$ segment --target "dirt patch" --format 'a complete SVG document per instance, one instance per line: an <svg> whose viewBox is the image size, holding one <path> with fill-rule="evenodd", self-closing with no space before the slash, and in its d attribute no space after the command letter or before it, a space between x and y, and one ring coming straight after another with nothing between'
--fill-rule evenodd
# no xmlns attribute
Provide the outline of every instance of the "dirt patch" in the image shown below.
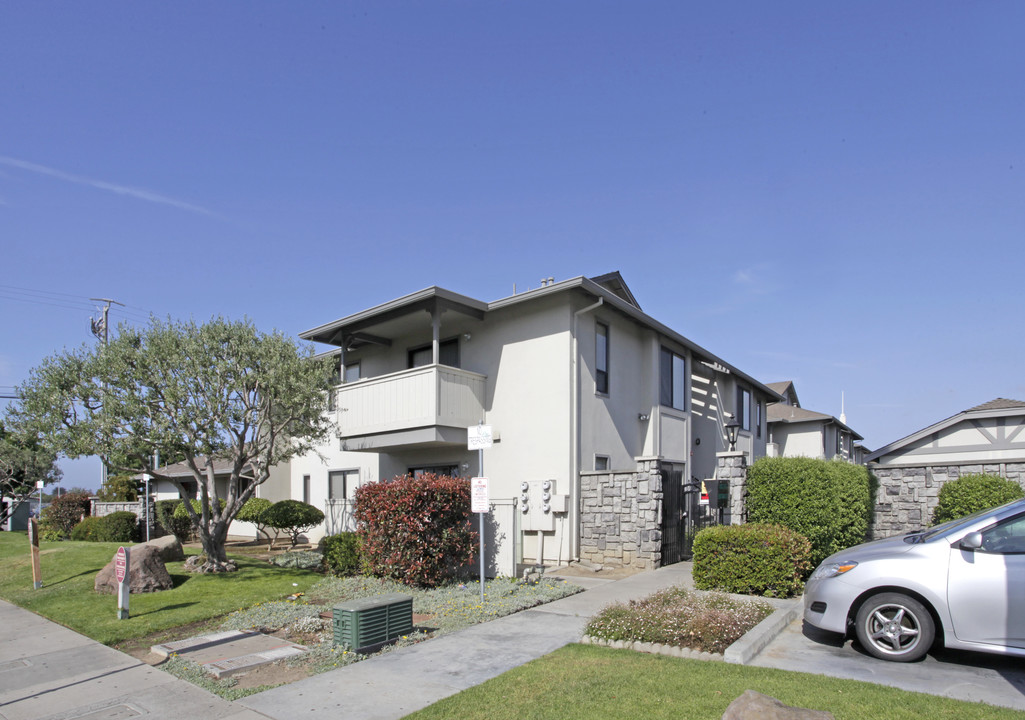
<svg viewBox="0 0 1025 720"><path fill-rule="evenodd" d="M310 673L305 667L289 667L285 662L277 662L259 667L245 673L232 676L238 681L235 687L244 689L258 687L264 685L278 685L291 683L309 677Z"/></svg>

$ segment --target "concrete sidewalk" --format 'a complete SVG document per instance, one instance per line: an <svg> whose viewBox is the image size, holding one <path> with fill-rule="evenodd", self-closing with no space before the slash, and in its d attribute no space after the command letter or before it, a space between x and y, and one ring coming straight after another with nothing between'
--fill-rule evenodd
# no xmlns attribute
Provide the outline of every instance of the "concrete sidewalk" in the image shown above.
<svg viewBox="0 0 1025 720"><path fill-rule="evenodd" d="M87 718L91 720L112 720L116 718L149 717L171 720L203 718L253 720L265 717L242 706L233 704L162 671L16 606L0 600L0 720L62 720L66 718Z"/></svg>

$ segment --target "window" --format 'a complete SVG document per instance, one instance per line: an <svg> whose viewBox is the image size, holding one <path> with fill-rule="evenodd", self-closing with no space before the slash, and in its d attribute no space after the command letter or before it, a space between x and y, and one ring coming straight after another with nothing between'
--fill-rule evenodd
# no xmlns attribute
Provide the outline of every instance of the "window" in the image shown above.
<svg viewBox="0 0 1025 720"><path fill-rule="evenodd" d="M983 540L982 551L1000 554L1025 553L1025 516L1017 516L982 532Z"/></svg>
<svg viewBox="0 0 1025 720"><path fill-rule="evenodd" d="M302 487L303 502L309 504L310 502L311 489L310 486L310 475L303 475L303 489Z"/></svg>
<svg viewBox="0 0 1025 720"><path fill-rule="evenodd" d="M755 429L756 437L761 438L762 436L763 414L763 403L759 400L756 404L756 408Z"/></svg>
<svg viewBox="0 0 1025 720"><path fill-rule="evenodd" d="M686 410L686 376L685 372L686 366L684 357L677 354L662 346L660 356L660 404L680 410Z"/></svg>
<svg viewBox="0 0 1025 720"><path fill-rule="evenodd" d="M425 474L433 474L441 476L460 477L459 465L434 465L432 466L427 466L409 467L408 474L416 478L420 477Z"/></svg>
<svg viewBox="0 0 1025 720"><path fill-rule="evenodd" d="M601 455L595 455L594 460L594 470L599 471L605 471L609 470L610 466L610 460L609 456Z"/></svg>
<svg viewBox="0 0 1025 720"><path fill-rule="evenodd" d="M337 399L335 389L328 390L328 411L333 412L337 409L337 405L336 401Z"/></svg>
<svg viewBox="0 0 1025 720"><path fill-rule="evenodd" d="M344 372L343 383L349 383L360 380L361 374L360 361L346 364Z"/></svg>
<svg viewBox="0 0 1025 720"><path fill-rule="evenodd" d="M359 484L359 471L354 469L352 470L330 471L328 474L328 498L334 500L345 500L352 499Z"/></svg>
<svg viewBox="0 0 1025 720"><path fill-rule="evenodd" d="M742 430L750 431L751 427L750 407L751 395L750 391L745 388L738 387L737 398L737 411L736 418L739 423Z"/></svg>
<svg viewBox="0 0 1025 720"><path fill-rule="evenodd" d="M458 338L452 338L439 343L439 364L460 368ZM433 359L433 347L431 343L423 346L413 348L408 351L408 368L415 368L431 364Z"/></svg>
<svg viewBox="0 0 1025 720"><path fill-rule="evenodd" d="M595 380L596 392L602 394L609 394L609 330L608 325L601 323L596 323L596 376Z"/></svg>

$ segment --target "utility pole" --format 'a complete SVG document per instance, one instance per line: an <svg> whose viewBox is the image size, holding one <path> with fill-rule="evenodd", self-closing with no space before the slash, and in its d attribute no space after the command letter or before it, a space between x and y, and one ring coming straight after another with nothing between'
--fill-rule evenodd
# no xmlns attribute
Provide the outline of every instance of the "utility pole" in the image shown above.
<svg viewBox="0 0 1025 720"><path fill-rule="evenodd" d="M109 342L109 312L111 304L115 304L124 307L124 304L108 298L90 298L90 301L106 303L102 309L102 317L98 320L91 318L91 330L93 335L102 341L105 348ZM101 457L101 487L105 486L108 472L105 460ZM106 390L106 385L104 385L104 395Z"/></svg>

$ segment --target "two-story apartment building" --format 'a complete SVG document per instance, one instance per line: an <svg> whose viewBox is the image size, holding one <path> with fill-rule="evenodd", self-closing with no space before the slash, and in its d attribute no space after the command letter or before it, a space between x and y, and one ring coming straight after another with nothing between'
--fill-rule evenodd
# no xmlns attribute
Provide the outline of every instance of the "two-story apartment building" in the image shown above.
<svg viewBox="0 0 1025 720"><path fill-rule="evenodd" d="M859 444L863 437L848 426L842 411L840 419L830 415L806 409L801 406L793 381L767 383L768 387L781 395L782 400L768 405L767 412L769 438L768 455L774 457L805 457L821 459L840 459L857 464L863 464L865 449Z"/></svg>
<svg viewBox="0 0 1025 720"><path fill-rule="evenodd" d="M780 398L768 387L644 313L618 272L595 278L575 277L487 303L434 286L311 329L300 337L333 347L340 378L332 400L339 438L327 448L291 463L291 494L326 509L326 533L348 526L352 496L359 485L410 473L431 472L488 477L491 505L486 536L490 572L511 574L520 560L552 563L578 559L651 568L679 558L677 527L688 518L679 494L715 477L717 455L727 449L725 425L734 415L740 425L736 449L752 461L766 453L766 404ZM479 465L478 452L467 450L467 428L482 422L493 428L494 442Z"/></svg>

